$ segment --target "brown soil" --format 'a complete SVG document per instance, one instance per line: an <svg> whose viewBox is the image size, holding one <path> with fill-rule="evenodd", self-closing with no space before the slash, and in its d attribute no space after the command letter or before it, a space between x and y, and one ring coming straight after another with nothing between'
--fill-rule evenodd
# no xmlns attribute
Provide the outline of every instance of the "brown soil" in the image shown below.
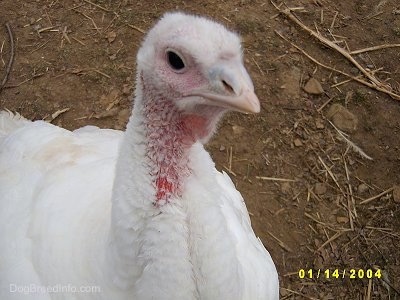
<svg viewBox="0 0 400 300"><path fill-rule="evenodd" d="M282 299L399 299L400 285L400 102L355 81L332 87L348 78L314 63L273 31L278 31L319 61L355 76L362 74L342 56L322 44L278 12L269 1L238 0L229 2L205 0L194 3L181 1L123 1L97 0L36 1L4 0L0 3L0 82L5 74L11 48L4 22L10 22L15 38L15 60L8 82L0 94L0 108L19 112L27 118L52 120L54 124L72 129L89 124L101 127L124 129L131 107L131 94L134 84L135 54L145 31L166 11L177 9L212 17L240 33L243 37L246 63L254 81L258 95L262 102L262 112L254 117L232 113L224 119L217 134L208 147L219 169L228 171L245 198L252 220L253 226L276 262L280 278ZM303 23L344 47L353 50L384 44L400 44L400 7L396 0L335 1L331 0L290 0L286 4L291 7L303 7L295 12ZM400 51L398 47L356 54L354 58L365 68L378 71L374 74L396 93L400 93ZM348 138L374 160L366 159L345 142L328 120L328 113L333 104L341 104L345 114L332 119L336 126L347 130ZM303 88L311 77L321 83L324 93L317 95L306 93ZM350 278L350 269L365 270L364 278ZM305 278L298 277L301 269L306 271ZM364 200L379 194L375 199L363 204ZM334 269L340 270L339 278L335 278ZM51 114L69 109L57 117ZM326 270L331 270L331 278L326 278ZM382 278L374 277L379 268ZM311 279L309 269L314 271Z"/></svg>

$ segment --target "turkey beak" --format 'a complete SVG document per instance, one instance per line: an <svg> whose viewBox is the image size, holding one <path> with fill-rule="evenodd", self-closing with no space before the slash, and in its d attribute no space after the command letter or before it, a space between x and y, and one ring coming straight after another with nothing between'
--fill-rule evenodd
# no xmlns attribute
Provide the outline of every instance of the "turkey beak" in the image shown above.
<svg viewBox="0 0 400 300"><path fill-rule="evenodd" d="M210 81L208 87L195 90L190 93L191 96L199 96L205 99L205 104L222 107L246 113L256 113L260 112L260 102L254 91L254 88L251 80L246 70L241 62L237 62L235 63L227 63L216 66L210 69L208 76Z"/></svg>

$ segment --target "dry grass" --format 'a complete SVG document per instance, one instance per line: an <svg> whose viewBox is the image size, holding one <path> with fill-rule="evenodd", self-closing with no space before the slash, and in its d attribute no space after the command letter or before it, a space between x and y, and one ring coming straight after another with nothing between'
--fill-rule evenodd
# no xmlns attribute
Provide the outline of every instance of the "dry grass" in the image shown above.
<svg viewBox="0 0 400 300"><path fill-rule="evenodd" d="M8 80L14 61L15 54L14 37L12 31L11 25L8 23L6 23L5 26L6 27L9 38L10 48L9 46L10 50L9 60L6 69L4 77L0 85L0 94Z"/></svg>
<svg viewBox="0 0 400 300"><path fill-rule="evenodd" d="M282 9L283 4L278 5L271 1L271 2L277 10L323 44L339 53L361 71L361 72L369 82L359 77L352 76L345 72L336 69L320 62L298 46L290 41L277 31L275 31L279 36L287 41L307 57L320 66L348 77L371 88L390 95L393 99L400 100L400 94L393 92L390 86L382 82L375 76L373 72L368 71L358 62L352 56L353 52L347 50L341 47L334 41L328 39L318 32L314 31L300 21L292 12L300 9L296 8L288 8ZM399 47L398 43L391 45L383 45L357 51L354 53L359 53L393 47ZM331 28L332 28L337 15L337 13L332 22Z"/></svg>

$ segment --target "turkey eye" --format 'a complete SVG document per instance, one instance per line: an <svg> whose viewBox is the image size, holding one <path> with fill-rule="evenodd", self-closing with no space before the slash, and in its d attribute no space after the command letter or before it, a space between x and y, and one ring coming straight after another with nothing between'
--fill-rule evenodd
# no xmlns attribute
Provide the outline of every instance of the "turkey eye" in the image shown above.
<svg viewBox="0 0 400 300"><path fill-rule="evenodd" d="M172 51L167 51L167 57L169 64L174 70L178 71L182 70L185 66L185 65L182 59L179 55Z"/></svg>

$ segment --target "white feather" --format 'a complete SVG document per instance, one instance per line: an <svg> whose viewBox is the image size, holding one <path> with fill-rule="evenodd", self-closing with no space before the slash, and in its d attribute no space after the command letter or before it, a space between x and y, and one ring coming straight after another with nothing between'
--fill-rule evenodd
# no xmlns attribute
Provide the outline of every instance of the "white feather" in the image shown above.
<svg viewBox="0 0 400 300"><path fill-rule="evenodd" d="M279 299L278 277L271 257L253 231L244 201L227 174L218 172L201 142L195 142L188 150L188 173L181 183L183 187L181 195L173 195L168 204L155 206L155 184L149 167L148 148L154 144L146 144L148 125L143 115L143 88L138 74L138 85L134 110L125 132L88 126L71 132L42 121L30 122L20 116L5 112L0 113L0 299L225 299ZM177 14L168 14L162 22L182 23L190 30L189 21L199 25L198 34L203 35L213 28L217 31L213 39L222 43L216 46L208 40L205 45L217 53L219 48L231 47L235 53L240 51L238 38L223 27L205 19ZM174 112L162 111L159 120L150 120L165 126L162 122ZM144 47L158 43L151 34ZM218 57L205 57L205 65ZM143 50L138 59L151 59L143 57ZM169 159L162 156L156 162Z"/></svg>
<svg viewBox="0 0 400 300"><path fill-rule="evenodd" d="M126 299L118 289L110 287L106 277L101 274L105 258L104 248L110 224L111 192L118 147L124 133L118 131L86 128L70 132L41 121L26 124L1 140L0 169L1 206L0 215L0 235L3 241L0 245L0 299L21 299L21 293L8 293L13 284L20 288L37 287L72 286L76 288L83 286L99 286L102 292L76 295L76 299ZM197 267L194 271L198 292L202 299L236 299L276 299L278 294L276 272L271 258L252 231L248 214L242 198L227 175L216 171L210 157L199 143L192 148L192 166L198 173L189 178L183 199L187 206L171 208L171 225L166 225L167 214L154 231L167 231L169 241L161 251L173 251L179 238L173 236L180 229L190 236L188 246L192 261ZM146 281L137 293L140 299L156 299L159 295L147 297L143 294L153 290L151 280L145 276L139 280ZM172 264L169 270L159 270L163 277L176 277L175 272L188 271L183 265L181 271ZM37 299L63 299L68 293L41 294ZM221 247L225 249L222 256L217 254ZM180 276L193 276L182 272Z"/></svg>

